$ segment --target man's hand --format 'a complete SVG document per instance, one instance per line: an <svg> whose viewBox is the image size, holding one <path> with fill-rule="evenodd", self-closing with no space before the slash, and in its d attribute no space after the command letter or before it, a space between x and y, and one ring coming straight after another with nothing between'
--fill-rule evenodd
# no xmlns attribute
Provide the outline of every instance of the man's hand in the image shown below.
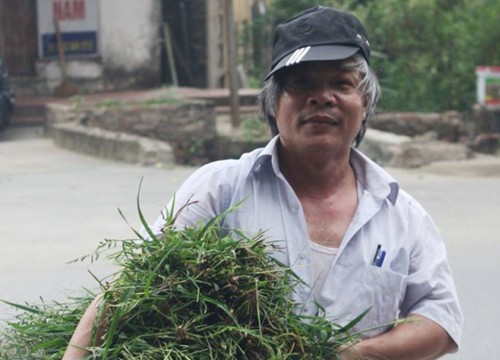
<svg viewBox="0 0 500 360"><path fill-rule="evenodd" d="M372 360L399 360L403 359L408 360L434 360L455 349L456 345L443 328L431 320L423 316L417 315L410 315L406 320L396 326L388 332L373 338L361 341L352 347L346 348L346 352L342 359L347 360L369 359Z"/></svg>

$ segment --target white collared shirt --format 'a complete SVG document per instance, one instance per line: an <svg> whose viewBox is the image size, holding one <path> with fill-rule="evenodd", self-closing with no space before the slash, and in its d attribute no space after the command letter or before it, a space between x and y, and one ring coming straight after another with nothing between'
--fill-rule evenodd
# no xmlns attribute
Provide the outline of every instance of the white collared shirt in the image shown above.
<svg viewBox="0 0 500 360"><path fill-rule="evenodd" d="M317 299L325 310L325 315L336 323L344 325L367 309L372 308L354 330L364 332L363 337L372 337L387 330L390 323L411 313L422 315L441 325L458 345L461 339L462 315L448 261L444 244L433 221L421 205L405 192L389 174L357 150L352 148L350 161L361 189L357 209L343 239ZM176 192L174 213L190 199L197 202L182 211L176 222L179 227L195 225L208 220L241 202L240 207L225 218L224 225L230 229L239 229L250 235L264 230L267 238L283 250L272 255L289 266L309 285L313 284L310 243L305 217L299 200L279 169L276 136L265 147L245 154L238 160L223 160L208 164L195 171ZM317 312L310 286L302 285L296 289L296 300L304 304L304 311L310 314ZM165 223L161 216L152 228L158 232ZM385 256L378 266L374 258L377 252Z"/></svg>

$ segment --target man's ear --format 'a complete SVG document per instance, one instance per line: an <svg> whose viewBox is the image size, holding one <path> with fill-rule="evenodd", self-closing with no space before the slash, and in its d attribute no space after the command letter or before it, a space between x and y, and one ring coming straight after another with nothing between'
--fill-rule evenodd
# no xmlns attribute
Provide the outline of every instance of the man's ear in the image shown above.
<svg viewBox="0 0 500 360"><path fill-rule="evenodd" d="M369 102L369 100L368 96L364 96L363 101L363 119L366 120L368 112Z"/></svg>

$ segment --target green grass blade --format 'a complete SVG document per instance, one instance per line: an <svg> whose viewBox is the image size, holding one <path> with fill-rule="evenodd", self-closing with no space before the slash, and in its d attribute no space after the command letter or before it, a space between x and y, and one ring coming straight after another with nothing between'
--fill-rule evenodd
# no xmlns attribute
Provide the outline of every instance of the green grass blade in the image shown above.
<svg viewBox="0 0 500 360"><path fill-rule="evenodd" d="M339 329L338 331L341 332L346 333L362 320L371 309L371 307L362 312L362 313L352 320L347 324Z"/></svg>
<svg viewBox="0 0 500 360"><path fill-rule="evenodd" d="M142 225L148 234L151 240L158 241L156 234L154 234L145 218L141 209L140 202L140 193L142 185L143 178L141 178L140 182L137 196L136 200L136 204L139 217Z"/></svg>
<svg viewBox="0 0 500 360"><path fill-rule="evenodd" d="M26 305L19 304L8 301L1 299L0 300L0 301L12 307L25 311L36 314L44 314L44 311L37 308Z"/></svg>

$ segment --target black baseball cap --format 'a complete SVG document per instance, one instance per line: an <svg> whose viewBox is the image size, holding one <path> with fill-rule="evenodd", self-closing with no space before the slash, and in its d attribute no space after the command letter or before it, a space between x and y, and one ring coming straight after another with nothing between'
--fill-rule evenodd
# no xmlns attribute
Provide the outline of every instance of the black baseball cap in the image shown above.
<svg viewBox="0 0 500 360"><path fill-rule="evenodd" d="M350 13L329 7L319 6L304 11L278 26L274 34L271 70L266 77L266 80L277 71L285 67L309 61L340 60L348 58L359 52L369 63L370 53L370 46L365 28L356 16Z"/></svg>

